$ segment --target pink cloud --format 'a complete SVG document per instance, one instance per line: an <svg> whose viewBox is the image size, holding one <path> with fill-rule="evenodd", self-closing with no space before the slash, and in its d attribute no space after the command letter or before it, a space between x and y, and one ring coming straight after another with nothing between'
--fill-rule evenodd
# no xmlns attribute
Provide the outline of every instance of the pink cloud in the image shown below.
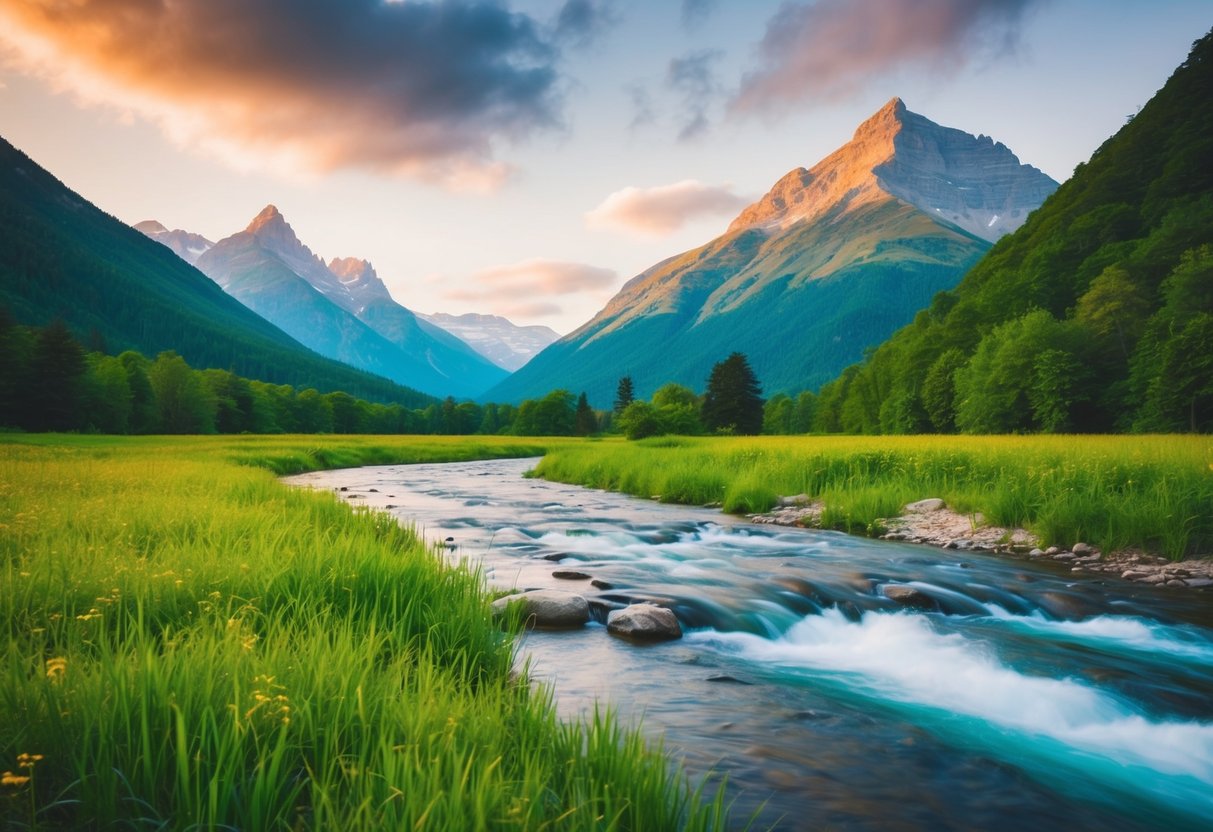
<svg viewBox="0 0 1213 832"><path fill-rule="evenodd" d="M601 204L586 214L587 225L592 228L618 229L655 237L667 236L677 231L690 221L704 217L733 215L751 201L734 193L731 186L710 186L692 179L676 183L648 188L629 186L608 195Z"/></svg>
<svg viewBox="0 0 1213 832"><path fill-rule="evenodd" d="M768 23L767 30L759 46L760 67L744 77L740 89L730 104L733 112L768 111L814 98L837 99L862 89L873 78L907 65L920 64L934 69L963 67L974 53L987 48L1004 49L1014 44L1022 15L1038 0L819 0L815 3L785 2Z"/></svg>
<svg viewBox="0 0 1213 832"><path fill-rule="evenodd" d="M509 171L493 158L495 146L559 124L558 55L543 24L498 4L460 0L403 3L378 0L174 0L170 3L135 0L0 0L0 35L17 67L41 76L91 102L113 105L150 119L183 145L205 149L246 167L280 166L318 172L350 167L417 177L459 187L491 187Z"/></svg>

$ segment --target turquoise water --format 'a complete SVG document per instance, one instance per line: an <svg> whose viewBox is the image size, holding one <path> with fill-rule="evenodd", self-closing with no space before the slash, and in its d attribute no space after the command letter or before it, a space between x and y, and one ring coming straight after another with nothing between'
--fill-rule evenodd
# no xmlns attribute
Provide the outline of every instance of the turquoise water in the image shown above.
<svg viewBox="0 0 1213 832"><path fill-rule="evenodd" d="M1209 829L1213 809L1213 596L1200 592L1173 593L1112 580L1080 580L1054 566L811 531L753 526L713 511L661 505L618 495L521 478L533 460L354 469L305 475L291 481L334 489L351 502L386 508L443 544L452 559L480 563L492 583L512 588L563 588L589 597L600 620L611 607L648 600L674 609L687 633L681 641L641 647L610 637L599 620L577 632L527 634L519 655L534 677L552 686L560 713L574 718L605 702L663 743L697 777L726 775L736 817L783 829L981 829L1154 830ZM926 595L928 610L907 610L881 595L882 586L910 585ZM604 586L553 578L556 569L585 572Z"/></svg>

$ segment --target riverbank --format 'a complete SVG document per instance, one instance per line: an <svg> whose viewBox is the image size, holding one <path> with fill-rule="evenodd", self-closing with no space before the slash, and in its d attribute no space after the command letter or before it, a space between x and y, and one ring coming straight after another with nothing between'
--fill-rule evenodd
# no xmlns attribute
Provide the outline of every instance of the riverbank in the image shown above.
<svg viewBox="0 0 1213 832"><path fill-rule="evenodd" d="M988 552L1029 560L1051 560L1068 569L1076 576L1109 576L1146 585L1213 591L1213 557L1192 558L1176 561L1138 550L1103 552L1081 540L1067 548L1056 546L1041 547L1041 542L1029 530L988 525L980 513L962 514L948 508L941 498L926 498L906 505L898 517L878 519L873 525L880 539L919 544L951 550ZM820 528L825 504L802 495L779 497L776 508L767 512L746 515L754 524L809 528Z"/></svg>
<svg viewBox="0 0 1213 832"><path fill-rule="evenodd" d="M0 438L0 613L9 631L0 677L0 826L49 829L121 827L527 829L712 829L726 823L722 806L699 800L666 758L608 715L561 723L547 692L511 680L516 643L492 621L481 574L451 566L418 536L389 517L280 484L274 474L335 466L535 455L546 443L503 438L307 437L150 437L14 436Z"/></svg>
<svg viewBox="0 0 1213 832"><path fill-rule="evenodd" d="M598 442L553 449L536 468L536 476L678 503L718 506L733 514L762 514L776 508L780 495L805 495L815 526L876 537L891 534L940 545L1024 546L1069 552L1081 542L1110 555L1103 566L1167 567L1150 562L1154 553L1172 563L1213 552L1213 438L1186 436L800 437L666 437L636 442ZM955 516L957 529L940 531L906 526L902 507L925 498L940 498ZM939 519L925 514L917 519L928 526ZM1090 570L1093 561L1070 566Z"/></svg>

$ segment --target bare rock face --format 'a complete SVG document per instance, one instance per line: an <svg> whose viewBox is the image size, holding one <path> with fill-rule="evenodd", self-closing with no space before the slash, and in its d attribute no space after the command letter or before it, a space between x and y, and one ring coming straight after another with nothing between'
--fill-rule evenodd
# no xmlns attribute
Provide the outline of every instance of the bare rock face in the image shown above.
<svg viewBox="0 0 1213 832"><path fill-rule="evenodd" d="M169 230L160 222L153 220L148 220L137 223L134 228L150 238L165 245L181 258L192 265L196 263L199 257L214 246L213 242L200 235L180 229Z"/></svg>
<svg viewBox="0 0 1213 832"><path fill-rule="evenodd" d="M896 97L857 128L851 141L809 170L799 168L784 176L761 200L744 210L730 226L729 232L751 227L785 228L798 221L813 220L842 205L849 211L890 194L935 218L991 242L1014 230L1057 188L1059 184L1035 167L1022 164L1005 145L985 136L974 136L958 129L943 127L910 110Z"/></svg>
<svg viewBox="0 0 1213 832"><path fill-rule="evenodd" d="M660 641L678 639L682 637L682 632L678 621L674 613L667 609L653 604L642 603L631 605L623 609L610 612L607 619L607 629L611 634L640 641Z"/></svg>
<svg viewBox="0 0 1213 832"><path fill-rule="evenodd" d="M360 258L349 257L345 258L333 258L327 267L339 280L341 284L354 301L356 309L364 308L370 301L376 299L391 300L391 295L369 261Z"/></svg>

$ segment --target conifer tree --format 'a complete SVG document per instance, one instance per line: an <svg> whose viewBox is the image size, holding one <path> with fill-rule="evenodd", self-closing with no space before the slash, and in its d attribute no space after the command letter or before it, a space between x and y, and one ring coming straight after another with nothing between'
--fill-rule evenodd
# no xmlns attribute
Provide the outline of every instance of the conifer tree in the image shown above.
<svg viewBox="0 0 1213 832"><path fill-rule="evenodd" d="M616 397L614 404L614 411L617 415L622 413L634 399L634 390L632 380L630 376L622 376L618 383Z"/></svg>
<svg viewBox="0 0 1213 832"><path fill-rule="evenodd" d="M581 392L576 406L574 430L577 436L587 436L597 432L598 428L596 416L589 404L585 392Z"/></svg>
<svg viewBox="0 0 1213 832"><path fill-rule="evenodd" d="M714 365L708 383L702 411L703 419L709 430L745 435L755 435L761 432L763 425L763 401L758 380L744 355L735 351L725 360Z"/></svg>

